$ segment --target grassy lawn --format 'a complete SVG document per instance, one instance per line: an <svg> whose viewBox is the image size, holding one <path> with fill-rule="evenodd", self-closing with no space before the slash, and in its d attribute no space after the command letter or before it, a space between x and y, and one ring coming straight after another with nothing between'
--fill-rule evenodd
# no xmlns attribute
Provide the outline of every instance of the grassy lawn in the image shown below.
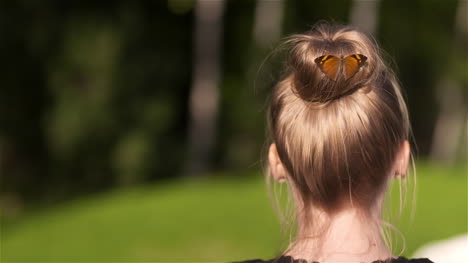
<svg viewBox="0 0 468 263"><path fill-rule="evenodd" d="M7 224L2 227L0 261L85 262L134 261L228 261L255 258L270 258L276 255L281 247L280 243L279 226L266 193L263 177L258 173L251 176L230 176L204 177L199 180L183 180L128 189L122 189L98 195L90 196L21 216L14 224ZM398 226L405 236L407 243L405 255L410 256L419 246L430 241L446 238L455 234L467 232L467 180L466 167L449 168L421 163L418 167L418 194L414 220L410 225L407 216L402 217ZM397 204L397 193L392 204Z"/></svg>

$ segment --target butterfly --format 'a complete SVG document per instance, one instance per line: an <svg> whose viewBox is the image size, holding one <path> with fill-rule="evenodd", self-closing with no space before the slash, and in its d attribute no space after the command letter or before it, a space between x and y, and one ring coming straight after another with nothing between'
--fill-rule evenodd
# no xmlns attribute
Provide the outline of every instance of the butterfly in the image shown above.
<svg viewBox="0 0 468 263"><path fill-rule="evenodd" d="M355 54L342 58L331 55L326 55L317 57L314 61L325 75L331 79L335 81L338 79L339 74L344 73L345 79L346 80L352 77L359 71L362 66L364 66L366 61L367 61L367 57L361 54Z"/></svg>

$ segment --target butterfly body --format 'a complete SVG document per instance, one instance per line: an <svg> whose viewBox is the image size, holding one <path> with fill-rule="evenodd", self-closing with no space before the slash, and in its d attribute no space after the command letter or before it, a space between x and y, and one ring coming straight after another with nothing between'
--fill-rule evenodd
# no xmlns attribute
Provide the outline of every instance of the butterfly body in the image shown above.
<svg viewBox="0 0 468 263"><path fill-rule="evenodd" d="M365 64L367 60L367 57L361 54L354 54L344 57L339 57L331 55L326 55L318 57L314 60L320 69L326 76L336 82L340 76L344 76L345 81L346 80L354 76Z"/></svg>

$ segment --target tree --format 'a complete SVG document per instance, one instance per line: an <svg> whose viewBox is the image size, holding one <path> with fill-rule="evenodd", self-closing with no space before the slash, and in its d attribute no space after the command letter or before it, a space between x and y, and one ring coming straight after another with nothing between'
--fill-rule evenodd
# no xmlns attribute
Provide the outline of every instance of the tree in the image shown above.
<svg viewBox="0 0 468 263"><path fill-rule="evenodd" d="M197 0L195 8L195 27L193 63L193 76L192 89L189 98L189 109L190 113L189 130L189 153L187 167L187 173L197 173L205 171L209 168L210 161L217 134L216 124L217 124L219 92L218 88L220 76L220 56L221 38L223 26L222 20L224 1L209 1Z"/></svg>

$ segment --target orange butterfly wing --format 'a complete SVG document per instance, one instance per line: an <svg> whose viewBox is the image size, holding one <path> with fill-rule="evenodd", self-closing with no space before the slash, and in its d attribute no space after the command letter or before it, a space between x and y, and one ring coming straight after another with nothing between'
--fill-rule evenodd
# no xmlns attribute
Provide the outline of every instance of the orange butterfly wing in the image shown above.
<svg viewBox="0 0 468 263"><path fill-rule="evenodd" d="M335 81L336 81L340 67L341 59L335 56L329 55L324 55L326 56L322 56L315 59L315 62L324 74L331 79Z"/></svg>
<svg viewBox="0 0 468 263"><path fill-rule="evenodd" d="M353 55L347 56L344 60L344 68L345 78L348 79L354 76L366 62L367 58L366 56L359 54L355 54Z"/></svg>

